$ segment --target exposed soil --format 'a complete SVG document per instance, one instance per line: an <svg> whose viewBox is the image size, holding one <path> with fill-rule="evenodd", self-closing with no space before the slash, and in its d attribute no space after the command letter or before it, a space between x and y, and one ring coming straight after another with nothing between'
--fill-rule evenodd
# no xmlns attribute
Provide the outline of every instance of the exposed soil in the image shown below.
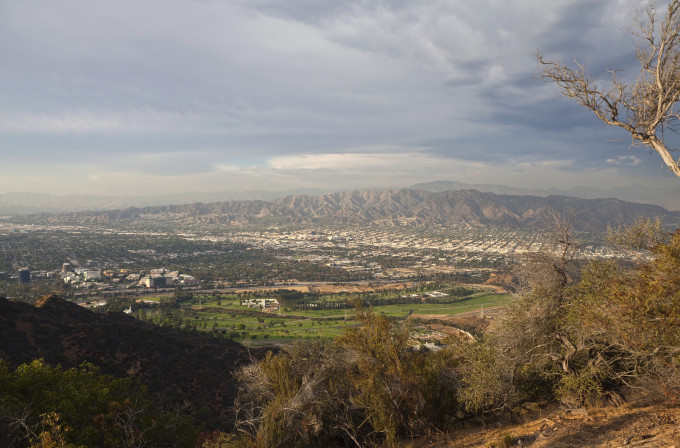
<svg viewBox="0 0 680 448"><path fill-rule="evenodd" d="M519 418L519 423L502 425L500 422L489 424L485 427L475 422L470 421L467 428L440 435L435 442L423 443L414 442L413 446L432 448L437 447L463 448L484 447L494 447L569 448L578 447L615 448L622 447L665 448L680 447L680 407L640 399L618 407L608 406L586 409L569 410L554 406L531 412ZM504 440L511 444L504 445Z"/></svg>
<svg viewBox="0 0 680 448"><path fill-rule="evenodd" d="M496 288L502 287L504 290L504 292L507 292L507 288L514 289L516 286L515 280L511 274L505 273L492 273L489 278L486 282L487 285L492 286Z"/></svg>

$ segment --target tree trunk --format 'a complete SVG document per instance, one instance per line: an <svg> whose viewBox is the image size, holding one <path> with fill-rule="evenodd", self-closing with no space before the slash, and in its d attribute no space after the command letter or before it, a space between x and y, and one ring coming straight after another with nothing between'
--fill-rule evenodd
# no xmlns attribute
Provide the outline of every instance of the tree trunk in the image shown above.
<svg viewBox="0 0 680 448"><path fill-rule="evenodd" d="M651 137L649 141L649 145L657 152L660 154L664 162L671 170L675 175L680 177L680 167L674 159L670 153L670 152L663 143L655 137Z"/></svg>

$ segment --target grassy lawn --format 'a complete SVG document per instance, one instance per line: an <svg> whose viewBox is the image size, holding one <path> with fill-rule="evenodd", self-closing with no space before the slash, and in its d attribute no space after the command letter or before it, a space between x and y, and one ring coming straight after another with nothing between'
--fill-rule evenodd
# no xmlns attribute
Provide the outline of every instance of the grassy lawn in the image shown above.
<svg viewBox="0 0 680 448"><path fill-rule="evenodd" d="M417 304L380 305L378 300L373 306L375 312L382 313L388 316L397 317L406 317L412 311L413 314L433 314L452 315L469 312L476 311L483 307L487 308L492 307L503 306L509 297L509 294L484 293L470 298L464 299L456 303L446 304L431 304L427 303ZM285 314L311 318L328 318L343 319L346 313L348 317L353 315L353 310L297 310Z"/></svg>
<svg viewBox="0 0 680 448"><path fill-rule="evenodd" d="M389 316L398 316L405 311L408 313L411 309L414 315L421 314L432 314L453 315L470 312L478 311L482 307L487 308L501 306L505 304L510 295L508 294L486 294L466 300L457 303L436 305L437 304L407 305L390 305L382 307L373 307L376 312L383 312Z"/></svg>
<svg viewBox="0 0 680 448"><path fill-rule="evenodd" d="M198 331L214 333L217 337L227 337L257 345L271 344L277 341L295 340L315 338L335 338L342 334L346 326L356 325L353 309L323 310L296 310L287 312L263 314L256 310L241 305L237 296L203 296L181 301L179 312L184 326L188 325L195 326ZM443 304L421 303L389 305L380 305L380 298L371 299L374 312L397 318L405 318L410 315L435 315L450 316L505 305L510 295L485 292L477 292L455 303Z"/></svg>

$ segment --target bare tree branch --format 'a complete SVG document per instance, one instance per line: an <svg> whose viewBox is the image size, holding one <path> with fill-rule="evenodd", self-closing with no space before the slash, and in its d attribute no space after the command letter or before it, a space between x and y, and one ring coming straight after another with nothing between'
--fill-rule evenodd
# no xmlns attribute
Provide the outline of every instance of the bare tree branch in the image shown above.
<svg viewBox="0 0 680 448"><path fill-rule="evenodd" d="M617 78L615 71L610 71L610 85L608 89L601 88L587 72L585 66L577 62L571 67L561 62L545 59L542 54L537 55L540 71L540 78L547 82L557 83L564 95L590 110L606 124L622 128L630 133L633 142L646 146L660 154L663 161L676 176L680 177L680 159L675 161L664 135L665 130L676 133L680 118L676 105L680 98L680 0L671 0L665 15L658 25L656 10L651 6L641 14L637 13L632 34L642 41L642 46L636 49L636 55L641 67L640 74L633 84L629 85Z"/></svg>

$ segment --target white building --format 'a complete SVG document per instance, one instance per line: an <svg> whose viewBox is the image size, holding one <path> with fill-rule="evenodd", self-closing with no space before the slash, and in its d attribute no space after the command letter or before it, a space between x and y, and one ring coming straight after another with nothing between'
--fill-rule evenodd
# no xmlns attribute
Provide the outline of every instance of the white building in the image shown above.
<svg viewBox="0 0 680 448"><path fill-rule="evenodd" d="M86 270L82 272L83 277L85 281L97 281L101 280L102 276L101 271L99 270Z"/></svg>
<svg viewBox="0 0 680 448"><path fill-rule="evenodd" d="M432 292L425 294L429 297L432 298L436 298L447 297L448 295L448 294L437 291L432 291Z"/></svg>
<svg viewBox="0 0 680 448"><path fill-rule="evenodd" d="M199 285L200 281L194 277L190 275L184 274L182 274L178 277L180 278L179 282L181 285L190 286Z"/></svg>
<svg viewBox="0 0 680 448"><path fill-rule="evenodd" d="M278 300L274 299L251 299L247 300L240 301L242 306L247 306L250 308L258 308L263 309L273 307L279 308L279 304Z"/></svg>

